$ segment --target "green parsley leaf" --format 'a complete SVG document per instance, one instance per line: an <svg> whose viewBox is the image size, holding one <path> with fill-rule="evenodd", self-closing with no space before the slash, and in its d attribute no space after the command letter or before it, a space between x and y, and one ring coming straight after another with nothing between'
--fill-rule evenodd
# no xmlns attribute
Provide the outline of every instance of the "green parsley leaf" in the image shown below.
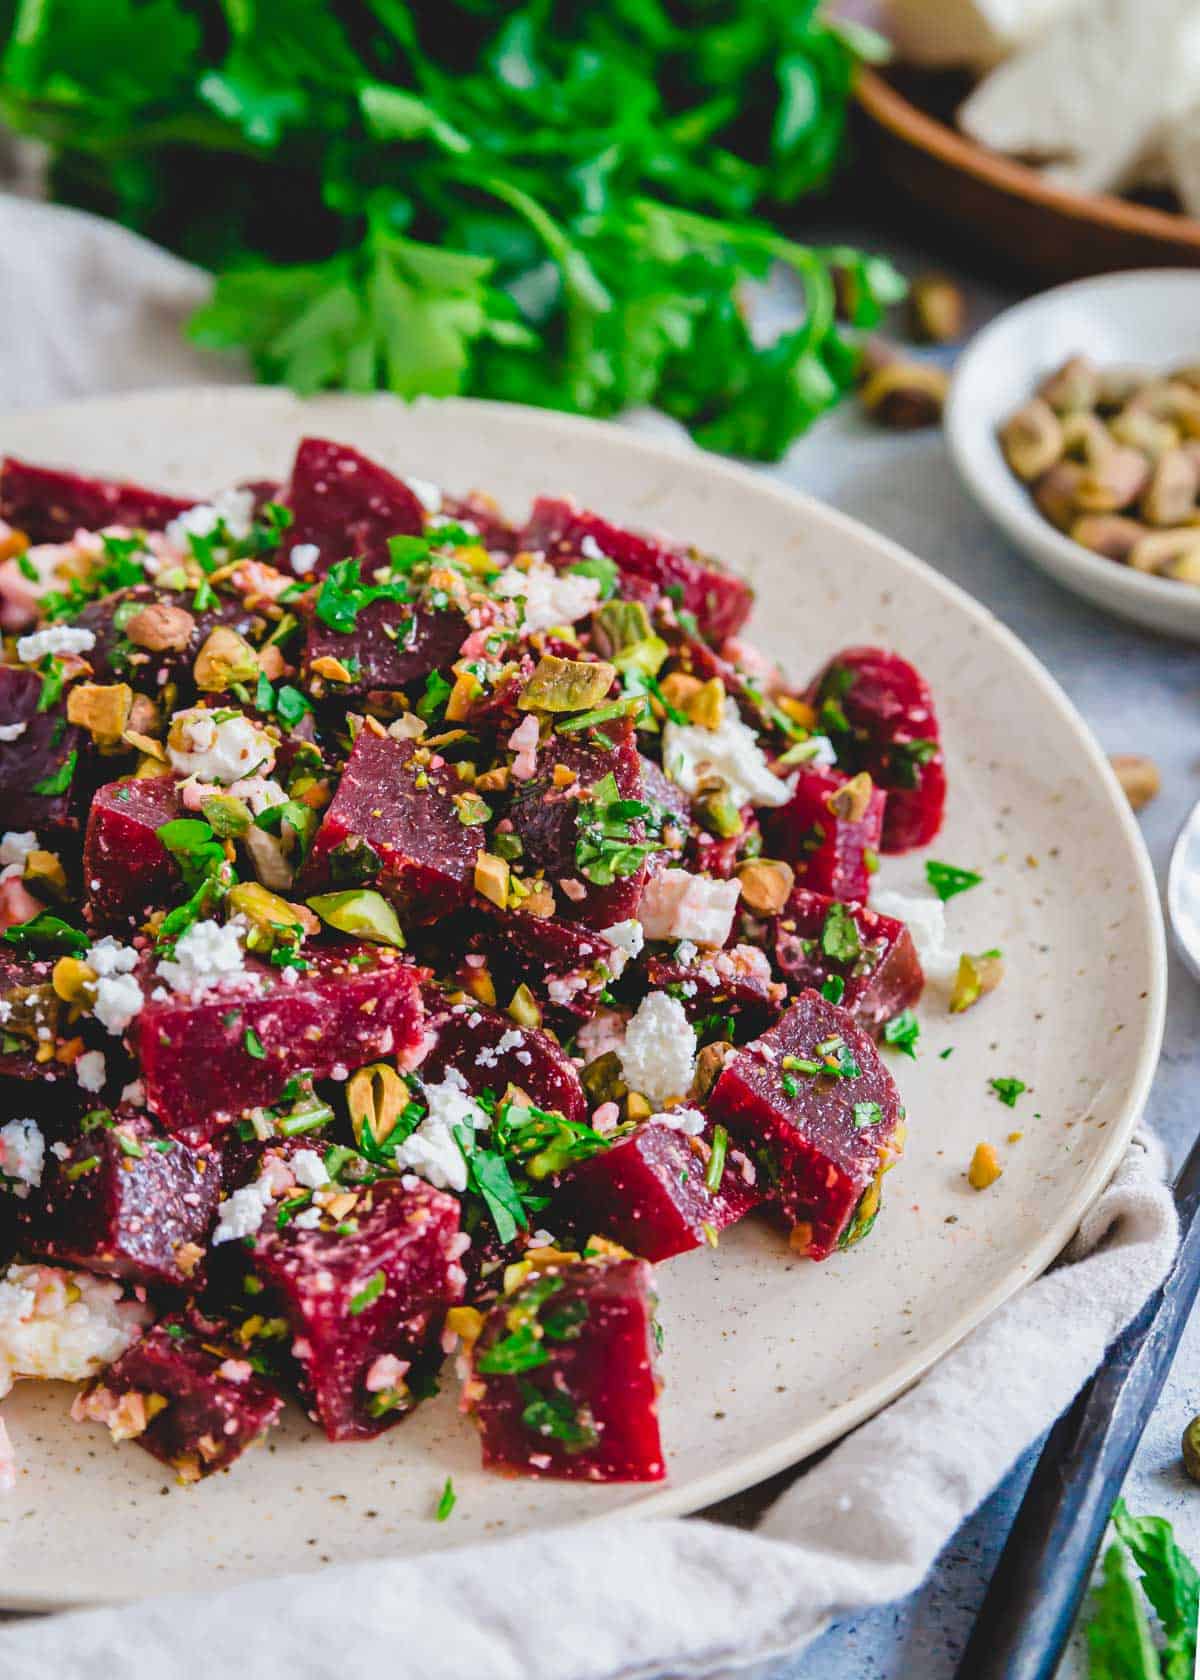
<svg viewBox="0 0 1200 1680"><path fill-rule="evenodd" d="M829 1002L836 1005L841 1005L845 992L845 981L841 976L833 975L824 980L820 989L822 996Z"/></svg>
<svg viewBox="0 0 1200 1680"><path fill-rule="evenodd" d="M884 1042L898 1049L912 1059L916 1057L916 1044L920 1034L920 1024L912 1009L905 1009L884 1026L883 1035Z"/></svg>
<svg viewBox="0 0 1200 1680"><path fill-rule="evenodd" d="M1200 1575L1175 1541L1171 1524L1159 1516L1133 1517L1123 1500L1118 1500L1112 1514L1114 1528L1138 1567L1143 1590L1154 1609L1165 1641L1160 1658L1164 1680L1193 1680L1196 1665L1197 1625L1200 1608Z"/></svg>
<svg viewBox="0 0 1200 1680"><path fill-rule="evenodd" d="M350 1299L348 1309L350 1316L359 1316L384 1293L387 1286L387 1277L382 1269L372 1275L363 1288Z"/></svg>
<svg viewBox="0 0 1200 1680"><path fill-rule="evenodd" d="M28 921L11 926L4 931L4 939L9 943L29 952L64 952L70 954L78 954L88 949L92 941L89 935L49 911L42 911Z"/></svg>
<svg viewBox="0 0 1200 1680"><path fill-rule="evenodd" d="M1004 1104L1011 1108L1015 1108L1019 1096L1028 1089L1027 1085L1019 1079L1012 1077L996 1077L989 1080L989 1085Z"/></svg>
<svg viewBox="0 0 1200 1680"><path fill-rule="evenodd" d="M983 876L979 873L929 859L925 865L926 876L929 884L940 900L946 901L963 892L969 890L982 882Z"/></svg>
<svg viewBox="0 0 1200 1680"><path fill-rule="evenodd" d="M606 555L600 554L574 563L567 569L571 574L595 579L600 585L600 597L602 601L609 601L617 592L620 579L620 573L616 562Z"/></svg>
<svg viewBox="0 0 1200 1680"><path fill-rule="evenodd" d="M32 785L31 793L51 797L65 793L70 786L74 775L78 759L78 752L73 748L57 770Z"/></svg>
<svg viewBox="0 0 1200 1680"><path fill-rule="evenodd" d="M880 1105L872 1100L855 1104L853 1108L853 1116L855 1128L864 1129L879 1124L883 1118L883 1112Z"/></svg>
<svg viewBox="0 0 1200 1680"><path fill-rule="evenodd" d="M266 1051L258 1034L250 1027L246 1027L244 1034L244 1045L248 1055L253 1059L262 1060L266 1058Z"/></svg>
<svg viewBox="0 0 1200 1680"><path fill-rule="evenodd" d="M847 963L854 962L860 954L862 947L858 926L850 910L841 902L834 902L828 911L821 935L822 951L832 960Z"/></svg>
<svg viewBox="0 0 1200 1680"><path fill-rule="evenodd" d="M522 1324L514 1331L477 1353L474 1363L477 1370L484 1374L510 1374L535 1368L549 1362L550 1356L533 1324Z"/></svg>
<svg viewBox="0 0 1200 1680"><path fill-rule="evenodd" d="M568 1452L578 1452L594 1446L599 1438L595 1426L570 1395L559 1388L540 1390L524 1379L519 1379L521 1395L525 1402L521 1415L522 1425L534 1434L561 1442Z"/></svg>
<svg viewBox="0 0 1200 1680"><path fill-rule="evenodd" d="M439 1522L447 1521L456 1506L457 1497L451 1477L447 1477L438 1502L434 1518Z"/></svg>

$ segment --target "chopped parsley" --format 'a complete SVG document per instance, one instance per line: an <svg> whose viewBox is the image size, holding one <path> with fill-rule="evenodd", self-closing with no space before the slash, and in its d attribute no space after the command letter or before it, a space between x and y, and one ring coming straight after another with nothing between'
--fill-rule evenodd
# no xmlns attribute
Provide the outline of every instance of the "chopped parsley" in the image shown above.
<svg viewBox="0 0 1200 1680"><path fill-rule="evenodd" d="M854 1104L853 1115L855 1128L862 1129L872 1127L880 1123L883 1118L883 1113L880 1105L872 1100Z"/></svg>
<svg viewBox="0 0 1200 1680"><path fill-rule="evenodd" d="M74 776L78 760L78 753L76 749L71 749L64 760L56 770L32 785L31 792L35 794L50 797L64 794L70 786Z"/></svg>
<svg viewBox="0 0 1200 1680"><path fill-rule="evenodd" d="M944 902L965 891L969 890L982 882L983 876L976 872L930 859L925 865L927 881L940 900Z"/></svg>
<svg viewBox="0 0 1200 1680"><path fill-rule="evenodd" d="M42 911L28 921L6 928L3 936L6 942L28 951L79 953L87 950L92 942L90 936L58 916L48 911Z"/></svg>
<svg viewBox="0 0 1200 1680"><path fill-rule="evenodd" d="M711 1151L705 1174L705 1184L707 1189L714 1194L719 1190L725 1166L728 1144L728 1130L722 1125L718 1124L714 1127Z"/></svg>
<svg viewBox="0 0 1200 1680"><path fill-rule="evenodd" d="M444 1522L450 1517L456 1505L457 1497L451 1477L447 1477L436 1508L435 1521Z"/></svg>
<svg viewBox="0 0 1200 1680"><path fill-rule="evenodd" d="M522 1425L533 1433L561 1442L568 1452L578 1452L594 1446L599 1438L595 1427L569 1394L557 1389L541 1391L522 1379L520 1384L521 1394L526 1403L521 1414Z"/></svg>
<svg viewBox="0 0 1200 1680"><path fill-rule="evenodd" d="M315 605L316 618L337 634L351 634L355 629L359 612L365 607L380 599L403 603L411 601L411 589L408 582L403 580L376 585L363 583L360 560L350 558L336 562L322 581Z"/></svg>
<svg viewBox="0 0 1200 1680"><path fill-rule="evenodd" d="M850 910L841 902L834 902L828 911L821 935L821 944L824 954L832 960L847 963L854 962L860 954L862 947L858 926Z"/></svg>
<svg viewBox="0 0 1200 1680"><path fill-rule="evenodd" d="M607 885L636 873L648 855L659 848L657 838L642 839L642 832L655 837L661 824L661 814L656 806L641 800L624 798L620 795L614 775L610 772L592 786L590 799L579 804L575 860L577 870L596 885Z"/></svg>
<svg viewBox="0 0 1200 1680"><path fill-rule="evenodd" d="M348 1309L351 1316L359 1316L383 1294L387 1285L386 1273L382 1270L378 1270L371 1277L361 1291L351 1297Z"/></svg>
<svg viewBox="0 0 1200 1680"><path fill-rule="evenodd" d="M487 1348L478 1353L475 1360L475 1369L486 1375L511 1374L536 1368L549 1362L550 1357L535 1326L530 1323L525 1323Z"/></svg>
<svg viewBox="0 0 1200 1680"><path fill-rule="evenodd" d="M1028 1090L1027 1084L1018 1078L1006 1076L991 1078L988 1083L990 1087L1004 1104L1011 1108L1015 1108L1019 1096Z"/></svg>
<svg viewBox="0 0 1200 1680"><path fill-rule="evenodd" d="M266 1056L266 1051L258 1034L250 1027L246 1027L243 1042L247 1053L252 1059L263 1060Z"/></svg>
<svg viewBox="0 0 1200 1680"><path fill-rule="evenodd" d="M841 1005L845 992L845 980L840 976L834 975L827 978L823 983L820 989L825 1000L835 1005Z"/></svg>
<svg viewBox="0 0 1200 1680"><path fill-rule="evenodd" d="M901 1051L912 1059L916 1058L916 1044L920 1034L920 1024L913 1010L909 1008L904 1010L885 1025L883 1032L884 1042Z"/></svg>

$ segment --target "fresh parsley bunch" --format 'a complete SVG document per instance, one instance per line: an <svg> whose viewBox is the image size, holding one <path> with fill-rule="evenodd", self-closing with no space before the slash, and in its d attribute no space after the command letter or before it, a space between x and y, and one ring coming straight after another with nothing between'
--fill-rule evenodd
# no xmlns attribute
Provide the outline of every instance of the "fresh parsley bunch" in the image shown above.
<svg viewBox="0 0 1200 1680"><path fill-rule="evenodd" d="M841 152L855 61L877 45L869 33L817 17L817 0L445 0L435 5L382 0L122 0L0 0L0 114L16 129L50 143L57 196L115 217L219 272L215 297L190 326L200 344L249 350L261 375L307 392L329 387L439 394L466 392L600 415L655 402L715 449L771 460L843 393L854 375L856 354L835 326L835 275L853 302L855 325L872 325L901 288L891 266L853 251L800 245L776 230L775 212L826 183ZM806 300L802 322L769 344L756 344L744 316L744 288L777 261L796 271Z"/></svg>

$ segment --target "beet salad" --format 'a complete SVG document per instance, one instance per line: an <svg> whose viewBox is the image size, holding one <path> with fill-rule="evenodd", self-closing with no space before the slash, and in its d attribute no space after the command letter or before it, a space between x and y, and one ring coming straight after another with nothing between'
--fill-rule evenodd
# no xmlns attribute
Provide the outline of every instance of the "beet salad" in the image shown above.
<svg viewBox="0 0 1200 1680"><path fill-rule="evenodd" d="M251 482L202 501L6 459L0 472L0 1088L0 1398L21 1378L75 1380L74 1418L147 1450L189 1483L229 1466L298 1402L333 1442L377 1436L442 1387L454 1387L495 1471L599 1481L661 1479L655 1268L754 1216L777 1228L780 1252L821 1261L867 1236L904 1140L905 1113L878 1041L902 1045L924 978L910 929L871 898L880 853L923 847L939 831L946 786L936 713L923 677L899 655L873 647L844 648L798 687L741 636L752 592L706 555L548 496L516 527L482 493L456 499L335 442L306 438L284 483ZM0 1424L0 1484L13 1482L20 1454Z"/></svg>

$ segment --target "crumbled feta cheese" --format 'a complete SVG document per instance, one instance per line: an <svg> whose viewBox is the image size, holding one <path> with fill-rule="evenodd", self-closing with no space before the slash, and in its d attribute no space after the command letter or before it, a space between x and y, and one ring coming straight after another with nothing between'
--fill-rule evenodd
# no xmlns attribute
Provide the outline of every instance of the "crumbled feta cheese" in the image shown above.
<svg viewBox="0 0 1200 1680"><path fill-rule="evenodd" d="M291 1222L298 1229L309 1230L318 1228L322 1217L322 1211L320 1207L312 1205L295 1215Z"/></svg>
<svg viewBox="0 0 1200 1680"><path fill-rule="evenodd" d="M144 998L139 982L130 973L101 976L96 983L96 998L93 1010L94 1017L113 1035L120 1035L143 1008Z"/></svg>
<svg viewBox="0 0 1200 1680"><path fill-rule="evenodd" d="M167 744L167 752L174 770L182 776L197 776L206 781L228 784L268 772L274 767L275 747L267 734L239 712L216 721L212 710L197 707L174 714Z"/></svg>
<svg viewBox="0 0 1200 1680"><path fill-rule="evenodd" d="M303 543L291 546L289 558L291 569L296 576L306 576L311 573L320 559L320 547L312 543Z"/></svg>
<svg viewBox="0 0 1200 1680"><path fill-rule="evenodd" d="M231 488L215 496L211 503L197 504L168 523L165 530L166 537L175 547L186 552L190 549L192 536L203 538L211 536L222 522L230 538L239 543L248 537L253 526L254 510L253 491Z"/></svg>
<svg viewBox="0 0 1200 1680"><path fill-rule="evenodd" d="M138 959L137 951L123 945L111 936L107 936L87 949L86 962L101 977L128 974L136 967Z"/></svg>
<svg viewBox="0 0 1200 1680"><path fill-rule="evenodd" d="M627 1026L624 1039L617 1051L625 1082L656 1106L685 1094L690 1086L694 1067L695 1036L681 1003L665 993L655 991L645 996Z"/></svg>
<svg viewBox="0 0 1200 1680"><path fill-rule="evenodd" d="M235 919L224 925L212 919L194 923L178 940L173 958L159 961L157 972L176 993L195 996L245 975L245 954L241 943L242 925Z"/></svg>
<svg viewBox="0 0 1200 1680"><path fill-rule="evenodd" d="M27 719L15 723L0 726L0 743L10 743L20 738L28 728Z"/></svg>
<svg viewBox="0 0 1200 1680"><path fill-rule="evenodd" d="M381 1354L375 1358L367 1371L364 1384L368 1392L377 1393L388 1390L397 1390L402 1387L407 1373L410 1368L410 1363L390 1354Z"/></svg>
<svg viewBox="0 0 1200 1680"><path fill-rule="evenodd" d="M255 1181L234 1191L219 1206L217 1223L210 1242L215 1245L255 1234L276 1197L294 1186L295 1180L289 1163L285 1164L276 1156L268 1155L259 1176Z"/></svg>
<svg viewBox="0 0 1200 1680"><path fill-rule="evenodd" d="M652 1113L649 1121L658 1123L689 1136L699 1136L703 1131L706 1123L704 1114L695 1109L686 1107L669 1111Z"/></svg>
<svg viewBox="0 0 1200 1680"><path fill-rule="evenodd" d="M702 779L716 774L725 782L735 805L782 806L791 796L791 785L771 773L754 731L742 721L735 705L726 699L719 728L713 731L695 724L678 724L668 720L663 727L662 761L665 772L691 797L699 792Z"/></svg>
<svg viewBox="0 0 1200 1680"><path fill-rule="evenodd" d="M96 641L95 633L87 629L58 624L24 636L17 640L17 656L23 663L34 664L48 654L83 654L94 648Z"/></svg>
<svg viewBox="0 0 1200 1680"><path fill-rule="evenodd" d="M37 835L32 831L6 831L0 839L0 881L23 875L26 860L30 852L38 848Z"/></svg>
<svg viewBox="0 0 1200 1680"><path fill-rule="evenodd" d="M592 560L604 560L609 558L601 548L592 533L586 533L583 537L580 544L580 552L584 558Z"/></svg>
<svg viewBox="0 0 1200 1680"><path fill-rule="evenodd" d="M409 477L404 480L427 512L437 514L441 512L443 503L442 493L436 484L419 478Z"/></svg>
<svg viewBox="0 0 1200 1680"><path fill-rule="evenodd" d="M910 894L878 887L871 893L871 907L881 914L904 922L912 936L920 962L928 978L948 984L952 982L957 971L958 957L946 947L947 934L945 904L933 895Z"/></svg>
<svg viewBox="0 0 1200 1680"><path fill-rule="evenodd" d="M413 1171L438 1188L463 1192L467 1185L467 1165L462 1149L453 1134L455 1126L484 1131L491 1121L465 1091L462 1076L453 1069L447 1069L443 1082L424 1085L423 1093L429 1111L415 1130L394 1152L397 1168Z"/></svg>
<svg viewBox="0 0 1200 1680"><path fill-rule="evenodd" d="M288 1165L298 1184L309 1189L320 1189L330 1182L323 1158L318 1152L310 1149L301 1149L289 1158Z"/></svg>
<svg viewBox="0 0 1200 1680"><path fill-rule="evenodd" d="M561 574L545 563L533 563L526 572L514 566L505 569L493 583L494 594L508 598L524 598L523 630L530 632L573 624L593 611L600 602L601 587L598 579L566 572Z"/></svg>
<svg viewBox="0 0 1200 1680"><path fill-rule="evenodd" d="M18 1198L27 1198L30 1188L40 1187L45 1157L45 1139L37 1122L31 1118L17 1118L0 1127L0 1175L14 1181L14 1192Z"/></svg>
<svg viewBox="0 0 1200 1680"><path fill-rule="evenodd" d="M576 1041L580 1053L590 1062L607 1053L618 1051L624 1039L626 1019L624 1015L612 1009L600 1008L592 1018L581 1025L578 1031Z"/></svg>
<svg viewBox="0 0 1200 1680"><path fill-rule="evenodd" d="M135 1079L124 1086L121 1092L120 1101L124 1104L136 1107L145 1107L145 1093L144 1084L141 1079Z"/></svg>
<svg viewBox="0 0 1200 1680"><path fill-rule="evenodd" d="M119 1356L136 1339L151 1309L123 1298L120 1284L85 1273L38 1265L12 1265L0 1280L0 1399L10 1391L15 1380L24 1376L77 1382L92 1376Z"/></svg>
<svg viewBox="0 0 1200 1680"><path fill-rule="evenodd" d="M77 1081L82 1089L91 1093L97 1093L102 1089L106 1078L106 1059L101 1051L91 1050L79 1056L74 1064Z"/></svg>
<svg viewBox="0 0 1200 1680"><path fill-rule="evenodd" d="M536 716L531 712L511 733L506 744L516 755L512 767L513 778L519 781L531 780L536 773L539 738L539 726Z"/></svg>
<svg viewBox="0 0 1200 1680"><path fill-rule="evenodd" d="M639 907L639 913L646 936L652 939L677 939L710 946L722 946L729 935L741 888L737 880L723 881L693 874L683 869L669 868L648 878Z"/></svg>
<svg viewBox="0 0 1200 1680"><path fill-rule="evenodd" d="M517 1027L506 1030L494 1046L482 1046L475 1058L477 1066L487 1069L495 1068L501 1056L512 1051L522 1052L525 1040L523 1031Z"/></svg>
<svg viewBox="0 0 1200 1680"><path fill-rule="evenodd" d="M629 958L635 958L642 952L646 933L640 920L631 918L611 925L600 930L601 936L624 953Z"/></svg>

